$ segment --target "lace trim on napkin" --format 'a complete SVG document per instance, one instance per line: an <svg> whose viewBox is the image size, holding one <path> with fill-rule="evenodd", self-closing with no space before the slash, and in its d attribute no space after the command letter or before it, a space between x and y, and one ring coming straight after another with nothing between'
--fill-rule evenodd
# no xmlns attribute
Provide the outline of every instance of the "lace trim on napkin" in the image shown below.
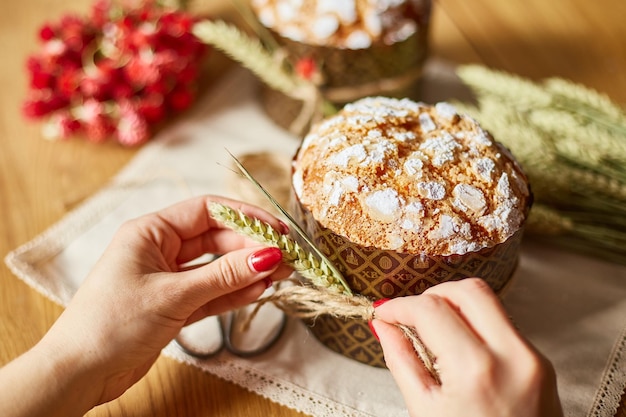
<svg viewBox="0 0 626 417"><path fill-rule="evenodd" d="M626 326L625 326L612 352L606 369L602 379L602 383L596 394L595 399L588 416L591 417L615 416L619 407L622 396L625 391L623 387L626 387Z"/></svg>
<svg viewBox="0 0 626 417"><path fill-rule="evenodd" d="M318 417L359 417L376 416L330 400L326 397L296 385L289 381L269 376L263 372L258 371L242 362L234 361L228 355L223 358L214 358L211 363L211 373L225 380L240 386L269 400L305 414ZM163 352L168 356L180 362L203 369L202 362L183 353L175 346L171 345Z"/></svg>

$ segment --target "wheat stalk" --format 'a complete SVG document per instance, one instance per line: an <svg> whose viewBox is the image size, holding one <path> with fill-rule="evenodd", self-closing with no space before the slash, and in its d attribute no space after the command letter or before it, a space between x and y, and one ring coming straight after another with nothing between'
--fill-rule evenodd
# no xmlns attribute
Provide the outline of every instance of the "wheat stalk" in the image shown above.
<svg viewBox="0 0 626 417"><path fill-rule="evenodd" d="M551 100L550 94L540 87L530 81L517 76L511 75L503 72L491 70L479 65L466 65L458 68L457 73L464 83L480 95L499 97L502 101L513 103L520 109L529 109L546 106L550 104Z"/></svg>
<svg viewBox="0 0 626 417"><path fill-rule="evenodd" d="M233 209L227 206L215 202L210 204L209 209L212 217L224 225L239 233L249 237L261 243L277 247L283 252L283 261L291 266L302 276L310 281L314 286L326 288L333 292L342 294L351 295L342 284L342 278L337 276L329 265L304 249L295 241L288 236L278 233L268 224L258 219L249 217L245 213Z"/></svg>
<svg viewBox="0 0 626 417"><path fill-rule="evenodd" d="M193 25L193 34L203 42L212 45L221 50L250 70L269 86L293 98L301 99L304 91L308 89L309 84L288 72L281 63L270 53L266 49L258 39L249 37L237 28L222 21L204 20Z"/></svg>
<svg viewBox="0 0 626 417"><path fill-rule="evenodd" d="M571 230L573 226L572 221L564 216L554 209L542 204L534 204L524 229L531 232L537 232L541 234L552 235L560 235Z"/></svg>
<svg viewBox="0 0 626 417"><path fill-rule="evenodd" d="M529 217L528 230L561 244L626 264L626 115L623 110L603 95L577 84L557 78L538 83L499 71L494 71L481 66L473 65L459 68L458 75L475 93L478 105L458 104L460 109L475 118L514 154L528 175L535 197L535 204Z"/></svg>
<svg viewBox="0 0 626 417"><path fill-rule="evenodd" d="M600 127L607 129L616 133L626 134L626 114L624 110L610 100L607 96L578 84L558 78L552 78L545 81L544 85L547 91L552 94L555 106L560 107L566 111L574 113Z"/></svg>

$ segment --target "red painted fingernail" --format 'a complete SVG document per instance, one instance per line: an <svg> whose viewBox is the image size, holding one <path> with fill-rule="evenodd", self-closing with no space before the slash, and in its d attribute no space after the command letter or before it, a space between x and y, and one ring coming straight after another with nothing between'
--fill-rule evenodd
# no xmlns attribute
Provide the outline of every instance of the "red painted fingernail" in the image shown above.
<svg viewBox="0 0 626 417"><path fill-rule="evenodd" d="M374 308L376 308L389 301L391 299L389 298L383 298L381 299L375 300L372 305L373 305Z"/></svg>
<svg viewBox="0 0 626 417"><path fill-rule="evenodd" d="M272 279L268 277L267 277L262 281L265 283L266 289L272 287L273 283Z"/></svg>
<svg viewBox="0 0 626 417"><path fill-rule="evenodd" d="M267 247L256 252L249 258L249 262L252 268L257 272L262 272L270 270L274 268L278 263L282 261L282 253L280 249L275 247Z"/></svg>
<svg viewBox="0 0 626 417"><path fill-rule="evenodd" d="M290 233L290 229L289 226L285 223L279 220L279 224L281 229L281 233L285 235L289 234Z"/></svg>
<svg viewBox="0 0 626 417"><path fill-rule="evenodd" d="M378 340L380 340L375 329L371 320L369 322L368 320L368 325L372 333L376 338Z"/></svg>

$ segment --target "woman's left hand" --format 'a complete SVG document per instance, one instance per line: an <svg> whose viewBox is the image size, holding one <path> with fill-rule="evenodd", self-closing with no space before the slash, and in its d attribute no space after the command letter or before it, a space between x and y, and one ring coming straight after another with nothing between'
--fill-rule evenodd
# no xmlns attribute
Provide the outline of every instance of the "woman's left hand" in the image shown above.
<svg viewBox="0 0 626 417"><path fill-rule="evenodd" d="M48 356L54 351L70 367L83 367L93 373L92 382L99 392L93 399L93 406L114 399L145 375L163 349L180 331L182 327L202 318L246 305L258 298L273 281L286 278L292 271L281 263L282 255L279 249L263 246L221 225L211 218L208 207L211 202L216 201L269 223L278 231L286 232L287 227L265 211L242 203L217 197L204 197L193 199L125 223L57 322L35 349L43 349ZM213 262L183 271L181 265L207 253L223 255Z"/></svg>

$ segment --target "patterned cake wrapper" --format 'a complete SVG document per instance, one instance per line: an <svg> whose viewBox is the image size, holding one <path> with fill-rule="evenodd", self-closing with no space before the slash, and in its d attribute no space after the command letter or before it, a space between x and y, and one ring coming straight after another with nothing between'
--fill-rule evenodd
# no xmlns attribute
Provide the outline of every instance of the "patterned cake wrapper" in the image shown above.
<svg viewBox="0 0 626 417"><path fill-rule="evenodd" d="M291 207L294 218L316 245L342 273L353 291L372 299L391 298L408 295L416 295L439 283L473 277L482 277L496 293L502 291L511 278L518 264L523 227L502 243L462 255L434 256L406 253L361 246L350 241L319 224L308 210L302 206L292 192ZM307 323L315 337L330 349L360 362L377 367L385 367L381 345L364 321L339 319L325 314Z"/></svg>
<svg viewBox="0 0 626 417"><path fill-rule="evenodd" d="M417 30L405 40L389 45L380 42L374 43L371 47L362 49L349 49L306 44L289 39L272 32L278 43L285 50L288 62L295 63L302 59L310 59L319 64L323 80L320 90L325 99L339 108L348 103L367 96L381 95L400 98L405 97L419 99L419 83L423 66L428 54L428 40L430 9L430 1L425 1L425 11ZM303 107L302 101L291 98L265 85L261 85L261 99L262 105L269 117L282 128L289 129Z"/></svg>

